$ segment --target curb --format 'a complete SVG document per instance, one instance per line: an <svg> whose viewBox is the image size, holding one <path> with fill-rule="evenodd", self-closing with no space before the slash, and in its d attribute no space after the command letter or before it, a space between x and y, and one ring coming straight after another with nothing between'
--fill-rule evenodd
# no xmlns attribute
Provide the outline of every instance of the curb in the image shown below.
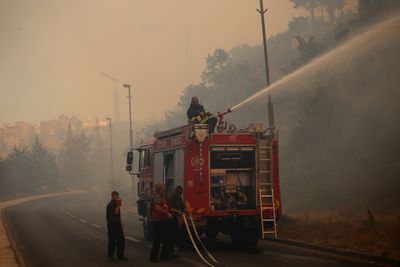
<svg viewBox="0 0 400 267"><path fill-rule="evenodd" d="M266 237L264 240L296 246L306 248L327 252L348 256L355 257L359 259L366 260L378 263L396 265L400 266L400 260L392 258L387 257L368 254L340 248L328 247L300 241L288 239Z"/></svg>
<svg viewBox="0 0 400 267"><path fill-rule="evenodd" d="M9 232L9 227L5 219L5 213L7 208L2 208L0 213L1 219L0 223L2 223L6 233L8 239L13 251L17 266L23 267L27 267L28 266L25 259L22 254L15 240L11 235L10 230Z"/></svg>

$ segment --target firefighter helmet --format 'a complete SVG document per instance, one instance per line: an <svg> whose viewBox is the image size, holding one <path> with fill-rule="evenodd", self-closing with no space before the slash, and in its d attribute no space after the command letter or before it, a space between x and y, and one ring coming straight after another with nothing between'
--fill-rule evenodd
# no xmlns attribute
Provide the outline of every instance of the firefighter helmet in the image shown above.
<svg viewBox="0 0 400 267"><path fill-rule="evenodd" d="M199 104L199 100L197 96L193 96L191 99L191 104Z"/></svg>

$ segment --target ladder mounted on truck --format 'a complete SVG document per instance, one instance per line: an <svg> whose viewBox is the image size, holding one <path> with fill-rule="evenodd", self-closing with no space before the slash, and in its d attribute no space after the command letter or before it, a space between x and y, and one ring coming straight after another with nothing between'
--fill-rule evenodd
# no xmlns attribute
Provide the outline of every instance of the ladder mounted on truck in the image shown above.
<svg viewBox="0 0 400 267"><path fill-rule="evenodd" d="M258 139L257 166L257 176L259 199L261 232L263 240L266 236L270 236L277 237L276 220L276 210L274 197L273 184L273 166L272 141L265 139ZM268 210L267 214L264 213Z"/></svg>

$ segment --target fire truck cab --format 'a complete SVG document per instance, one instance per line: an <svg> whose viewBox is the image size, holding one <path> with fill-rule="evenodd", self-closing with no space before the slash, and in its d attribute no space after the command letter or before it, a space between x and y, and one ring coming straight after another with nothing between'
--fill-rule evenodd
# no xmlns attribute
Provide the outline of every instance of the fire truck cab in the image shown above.
<svg viewBox="0 0 400 267"><path fill-rule="evenodd" d="M138 199L138 212L142 217L144 234L147 239L152 238L151 221L149 213L149 202L155 183L161 182L166 185L167 195L173 191L174 187L179 185L183 187L183 198L187 212L192 216L198 232L214 239L220 232L231 236L232 242L243 245L255 245L260 237L267 233L264 223L271 222L275 225L281 213L278 164L278 135L277 128L264 129L261 125L252 125L242 130L236 130L234 126L229 128L228 132L221 128L215 133L208 133L207 126L191 124L165 131L155 133L153 137L143 141L139 148Z"/></svg>

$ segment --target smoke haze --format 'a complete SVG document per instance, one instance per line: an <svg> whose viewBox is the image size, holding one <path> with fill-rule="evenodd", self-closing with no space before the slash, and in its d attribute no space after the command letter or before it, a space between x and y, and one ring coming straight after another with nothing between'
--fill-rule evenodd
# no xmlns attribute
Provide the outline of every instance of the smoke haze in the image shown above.
<svg viewBox="0 0 400 267"><path fill-rule="evenodd" d="M127 82L133 84L134 106L134 118L139 121L159 119L163 117L165 111L175 105L183 89L190 83L197 82L207 54L217 47L231 47L241 43L260 44L260 27L259 16L255 9L259 6L257 1L225 0L221 1L208 0L199 2L194 0L146 1L114 1L96 0L74 1L52 1L48 0L30 1L0 1L0 87L1 91L0 104L0 123L15 121L37 121L56 118L61 114L83 116L96 115L102 117L113 115L112 82L99 74L104 72L118 79L120 119L127 120L127 110L126 91L120 84ZM268 31L270 35L285 30L290 18L302 12L294 9L289 1L269 1ZM149 103L153 107L149 113Z"/></svg>

